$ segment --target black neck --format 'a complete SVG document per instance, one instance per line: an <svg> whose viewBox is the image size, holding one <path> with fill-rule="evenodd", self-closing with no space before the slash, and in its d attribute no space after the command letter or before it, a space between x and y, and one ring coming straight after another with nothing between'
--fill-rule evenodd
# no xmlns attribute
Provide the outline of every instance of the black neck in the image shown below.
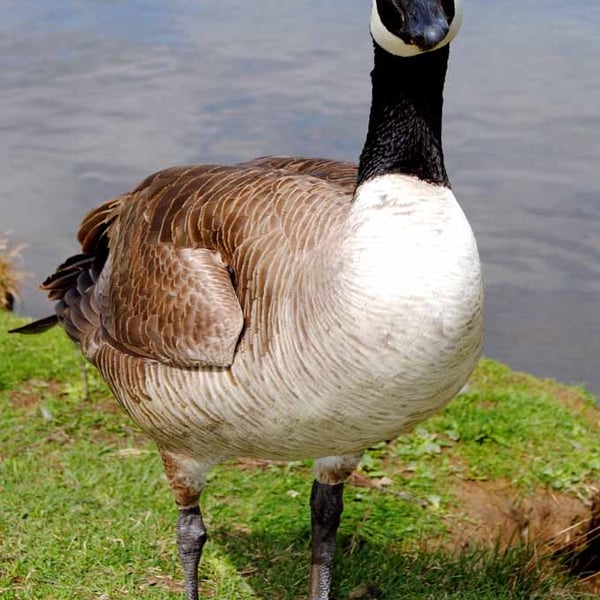
<svg viewBox="0 0 600 600"><path fill-rule="evenodd" d="M444 164L441 135L443 91L449 53L449 46L409 58L395 57L375 44L375 64L372 74L372 101L367 138L360 158L357 185L378 175L391 174L402 174L413 175L425 181L450 187Z"/></svg>

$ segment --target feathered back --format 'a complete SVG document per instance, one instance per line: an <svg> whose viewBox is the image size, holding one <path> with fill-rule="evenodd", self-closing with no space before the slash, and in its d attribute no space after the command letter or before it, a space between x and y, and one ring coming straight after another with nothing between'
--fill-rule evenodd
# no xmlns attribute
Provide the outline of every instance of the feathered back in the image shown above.
<svg viewBox="0 0 600 600"><path fill-rule="evenodd" d="M88 358L100 334L113 346L129 354L180 366L229 366L245 323L252 323L254 332L260 332L262 351L269 338L271 304L279 299L282 282L273 272L285 272L288 277L302 277L302 269L294 266L318 247L330 226L332 207L347 205L355 188L356 167L349 163L315 159L265 157L230 167L207 165L166 169L150 176L131 192L105 203L85 216L78 234L83 253L70 258L41 287L56 301L56 317L40 321L17 330L24 333L35 333L60 321L73 339L82 345L87 338Z"/></svg>

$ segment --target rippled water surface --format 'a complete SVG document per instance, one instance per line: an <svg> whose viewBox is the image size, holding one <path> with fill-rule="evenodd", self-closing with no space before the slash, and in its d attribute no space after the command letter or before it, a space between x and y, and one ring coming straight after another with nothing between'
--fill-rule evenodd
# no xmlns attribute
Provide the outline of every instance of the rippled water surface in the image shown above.
<svg viewBox="0 0 600 600"><path fill-rule="evenodd" d="M165 166L195 162L236 161L274 152L355 160L362 146L368 111L371 52L367 30L370 0L276 1L92 0L4 0L0 37L0 231L10 231L15 242L27 244L22 267L32 274L20 310L35 317L47 313L50 306L33 285L76 249L74 233L83 214L100 201L129 189L147 174ZM596 0L464 0L465 25L453 47L446 94L445 149L453 187L477 234L484 263L487 289L487 354L525 370L587 384L600 392L600 3Z"/></svg>

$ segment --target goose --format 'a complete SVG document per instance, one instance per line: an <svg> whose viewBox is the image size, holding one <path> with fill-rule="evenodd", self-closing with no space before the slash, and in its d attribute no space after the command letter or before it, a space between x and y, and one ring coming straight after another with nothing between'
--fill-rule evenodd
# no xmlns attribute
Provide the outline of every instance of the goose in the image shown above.
<svg viewBox="0 0 600 600"><path fill-rule="evenodd" d="M54 315L15 330L33 334L60 323L107 382L122 408L156 442L178 511L176 537L188 600L198 600L198 566L207 535L199 503L209 469L221 461L238 457L291 460L314 459L314 480L310 498L312 539L308 600L327 600L330 596L335 539L343 507L343 486L366 448L404 433L452 400L468 378L481 352L483 298L480 263L474 234L451 189L444 163L441 136L443 90L451 41L456 35L462 18L459 0L373 0L369 23L375 51L368 133L358 165L323 159L264 157L231 166L207 165L167 168L148 177L132 191L102 204L85 216L78 233L81 253L66 260L41 286L56 303Z"/></svg>

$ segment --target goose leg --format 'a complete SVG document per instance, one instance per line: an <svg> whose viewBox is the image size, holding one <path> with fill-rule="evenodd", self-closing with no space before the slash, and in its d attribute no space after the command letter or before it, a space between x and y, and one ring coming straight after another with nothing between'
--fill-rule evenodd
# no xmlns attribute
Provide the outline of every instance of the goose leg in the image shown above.
<svg viewBox="0 0 600 600"><path fill-rule="evenodd" d="M207 535L202 518L199 506L180 509L177 525L177 544L179 557L183 568L187 599L190 600L199 600L198 589L198 567L204 545L207 539Z"/></svg>
<svg viewBox="0 0 600 600"><path fill-rule="evenodd" d="M177 545L179 557L183 568L187 600L199 600L198 583L198 567L204 545L207 539L207 534L203 521L199 504L200 495L204 486L206 474L210 466L173 452L161 450L161 455L166 474L179 510L177 525Z"/></svg>
<svg viewBox="0 0 600 600"><path fill-rule="evenodd" d="M351 473L358 463L360 456L331 457L315 460L315 480L313 484L310 501L311 509L311 529L312 533L311 548L311 568L310 572L308 600L329 600L332 577L336 536L343 508L343 493L344 481Z"/></svg>
<svg viewBox="0 0 600 600"><path fill-rule="evenodd" d="M331 585L336 535L343 507L342 497L344 484L342 483L331 485L314 480L311 495L311 527L312 531L311 552L311 564L308 600L328 600Z"/></svg>

